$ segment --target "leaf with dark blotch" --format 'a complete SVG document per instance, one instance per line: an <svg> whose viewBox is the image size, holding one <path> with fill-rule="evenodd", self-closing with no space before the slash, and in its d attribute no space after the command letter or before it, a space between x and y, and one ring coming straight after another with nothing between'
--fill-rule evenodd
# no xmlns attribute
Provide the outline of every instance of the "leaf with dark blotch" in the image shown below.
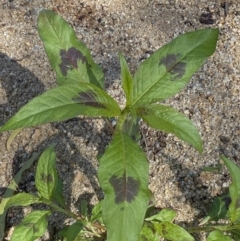
<svg viewBox="0 0 240 241"><path fill-rule="evenodd" d="M50 122L57 121L62 121L70 119L79 115L84 115L92 117L106 116L109 117L119 116L121 112L117 102L110 96L106 92L92 84L86 83L82 83L80 84L71 84L58 87L49 90L37 97L30 101L15 114L4 126L0 127L0 132L10 130L26 127L34 126ZM80 94L82 93L88 93L86 94ZM95 108L91 107L94 106Z"/></svg>
<svg viewBox="0 0 240 241"><path fill-rule="evenodd" d="M60 65L59 66L62 73L65 77L67 75L67 71L75 68L76 70L78 67L77 63L79 60L83 63L81 64L87 64L87 60L85 56L80 51L73 47L72 47L67 50L65 50L61 49L60 51L61 61L62 61Z"/></svg>
<svg viewBox="0 0 240 241"><path fill-rule="evenodd" d="M43 9L45 10L40 11L38 19L38 29L40 37L43 41L44 47L50 62L52 68L56 73L56 80L59 85L65 85L77 83L91 83L98 87L103 88L104 75L102 70L100 66L95 63L91 56L91 54L87 47L80 41L78 39L71 26L61 17L54 12L49 10Z"/></svg>
<svg viewBox="0 0 240 241"><path fill-rule="evenodd" d="M101 103L97 102L96 100L97 96L96 95L93 91L90 90L85 92L80 92L78 97L74 97L73 100L73 101L86 106L94 107L99 108L106 109L106 106Z"/></svg>
<svg viewBox="0 0 240 241"><path fill-rule="evenodd" d="M139 237L138 241L159 241L159 238L157 233L155 233L155 232L151 227L146 224L142 227L142 229L140 235L140 239Z"/></svg>
<svg viewBox="0 0 240 241"><path fill-rule="evenodd" d="M51 146L42 153L39 159L36 172L36 176L35 181L36 187L39 193L39 196L43 197L46 199L51 200L53 196L55 190L57 186L58 180L58 176L56 170L56 155L54 151L54 146L55 145Z"/></svg>
<svg viewBox="0 0 240 241"><path fill-rule="evenodd" d="M129 241L138 240L143 224L150 197L150 193L148 189L148 163L146 157L141 149L137 144L128 134L119 131L115 134L111 143L100 160L99 173L98 171L100 184L105 195L104 199L102 202L102 213L103 221L108 231L107 236L107 241Z"/></svg>
<svg viewBox="0 0 240 241"><path fill-rule="evenodd" d="M182 62L178 62L178 59L180 55L176 54L178 55L172 54L168 54L167 56L161 59L159 64L161 64L165 66L168 72L172 74L173 76L172 81L179 79L184 75L186 68L186 63Z"/></svg>
<svg viewBox="0 0 240 241"><path fill-rule="evenodd" d="M50 214L50 211L37 210L32 212L26 216L18 226L16 226L11 237L11 241L27 241L25 240L32 241L36 240L39 238L46 232L48 221L47 223L47 218Z"/></svg>
<svg viewBox="0 0 240 241"><path fill-rule="evenodd" d="M47 183L53 182L53 178L51 174L45 175L47 174L43 173L41 175L42 181L46 182Z"/></svg>
<svg viewBox="0 0 240 241"><path fill-rule="evenodd" d="M138 193L139 189L140 182L132 177L126 177L126 173L125 172L123 176L118 178L117 176L113 175L110 179L109 181L114 189L115 195L115 200L116 204L119 204L125 201L130 203L134 200Z"/></svg>
<svg viewBox="0 0 240 241"><path fill-rule="evenodd" d="M218 29L204 29L186 33L181 35L152 54L151 56L141 63L134 76L132 82L133 84L131 98L131 104L135 107L139 107L167 99L180 91L190 80L192 76L202 65L205 59L213 53L215 49L218 36Z"/></svg>

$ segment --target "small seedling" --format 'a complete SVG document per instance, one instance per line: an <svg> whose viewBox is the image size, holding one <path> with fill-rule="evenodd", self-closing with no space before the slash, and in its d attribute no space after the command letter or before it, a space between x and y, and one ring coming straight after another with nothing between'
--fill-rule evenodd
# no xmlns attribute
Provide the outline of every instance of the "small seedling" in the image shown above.
<svg viewBox="0 0 240 241"><path fill-rule="evenodd" d="M190 80L192 76L202 65L207 57L214 53L218 37L218 29L205 29L183 34L161 48L154 53L140 65L134 76L132 76L123 55L119 53L121 69L122 86L126 96L126 105L122 110L116 101L104 91L104 77L102 69L94 62L87 47L77 39L73 30L61 17L49 10L41 10L38 20L38 30L51 65L56 74L58 87L49 90L30 101L24 106L0 128L0 132L19 129L55 121L63 121L81 115L96 117L117 118L117 122L112 139L104 154L99 161L98 179L105 195L104 199L99 204L95 206L89 218L85 203L80 209L81 215L76 215L66 209L61 192L61 183L55 169L55 154L52 147L48 148L41 156L37 168L35 183L38 190L38 195L23 193L15 195L6 203L5 208L20 205L25 206L34 203L44 203L49 205L50 209L46 211L34 211L25 217L22 223L15 228L11 241L32 241L39 237L45 232L47 225L47 217L54 211L62 212L76 220L74 224L63 229L59 234L62 238L69 241L77 240L78 235L90 241L93 237L101 239L106 237L108 241L158 240L160 235L169 240L178 240L190 241L194 238L182 228L172 223L176 213L171 210L163 210L153 217L149 217L144 221L151 195L148 186L148 163L145 154L138 144L139 136L139 118L143 119L150 127L169 133L173 133L180 139L192 145L197 151L202 152L202 143L199 133L191 121L173 108L158 103L171 97L183 89ZM235 207L233 203L238 201L232 198L231 209ZM231 220L238 220L238 216L231 216Z"/></svg>

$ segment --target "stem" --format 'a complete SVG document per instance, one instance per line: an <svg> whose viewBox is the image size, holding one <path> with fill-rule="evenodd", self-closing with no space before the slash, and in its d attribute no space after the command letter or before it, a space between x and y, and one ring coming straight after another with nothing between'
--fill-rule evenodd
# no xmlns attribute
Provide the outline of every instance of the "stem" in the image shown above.
<svg viewBox="0 0 240 241"><path fill-rule="evenodd" d="M196 233L204 231L204 232L216 230L227 231L229 231L236 228L236 226L228 225L210 225L212 226L198 227L190 227L185 229L190 233Z"/></svg>
<svg viewBox="0 0 240 241"><path fill-rule="evenodd" d="M77 215L69 211L62 208L49 200L42 198L43 203L47 204L49 206L55 211L57 211L65 214L70 217L75 219L76 220L83 222L84 222L84 217L80 216Z"/></svg>
<svg viewBox="0 0 240 241"><path fill-rule="evenodd" d="M81 221L85 227L86 226L92 233L90 234L96 235L94 236L100 237L93 228L101 229L106 230L106 227L96 223L91 223L87 222L83 216L79 215L77 215L69 211L62 208L56 204L52 202L51 201L44 198L43 197L41 201L49 206L55 211L57 211L63 213L69 217L70 217L78 221Z"/></svg>

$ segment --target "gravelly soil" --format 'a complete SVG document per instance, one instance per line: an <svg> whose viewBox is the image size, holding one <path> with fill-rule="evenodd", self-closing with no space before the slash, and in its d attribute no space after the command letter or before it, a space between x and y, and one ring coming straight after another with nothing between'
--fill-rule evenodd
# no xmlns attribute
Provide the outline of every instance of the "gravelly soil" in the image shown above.
<svg viewBox="0 0 240 241"><path fill-rule="evenodd" d="M139 64L162 45L182 33L202 28L220 28L220 34L216 52L194 76L188 86L181 93L164 102L182 112L193 121L201 134L204 144L204 151L201 156L192 148L175 137L149 128L142 123L141 131L143 138L141 143L149 158L150 170L149 188L153 191L158 208L168 207L177 210L178 214L176 221L183 225L196 225L208 210L212 197L222 193L229 186L229 176L225 168L218 174L201 172L203 167L218 164L220 152L240 165L240 80L240 2L229 0L227 16L219 1L184 1L138 0L128 1L82 0L78 1L48 0L0 0L0 125L4 124L17 110L35 96L56 85L53 72L49 64L37 31L37 17L40 10L44 8L54 10L62 16L73 26L78 36L90 49L95 61L101 65L105 73L106 87L109 93L123 105L124 99L120 81L120 67L117 52L121 51L126 58L133 74ZM25 129L15 139L10 150L6 150L5 142L11 133L0 133L0 196L11 179L25 161L35 152L42 151L52 143L57 143L56 150L58 158L58 170L64 182L64 194L70 208L74 211L83 198L93 204L104 197L97 182L98 156L102 154L111 139L111 134L102 119L91 119L79 117L64 122L47 124L39 127ZM14 209L9 212L6 222L8 228L17 223L28 209ZM34 166L23 178L21 189L27 191L35 191L34 182ZM202 13L213 15L209 21L210 25L202 24L200 20ZM52 225L58 228L63 224L62 218L57 215L52 220ZM204 236L197 236L196 240L205 240Z"/></svg>

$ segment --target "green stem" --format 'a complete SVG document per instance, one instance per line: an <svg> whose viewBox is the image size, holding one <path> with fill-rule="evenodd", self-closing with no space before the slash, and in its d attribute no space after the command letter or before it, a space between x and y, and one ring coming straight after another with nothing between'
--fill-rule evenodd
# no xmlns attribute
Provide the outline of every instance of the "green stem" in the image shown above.
<svg viewBox="0 0 240 241"><path fill-rule="evenodd" d="M76 220L83 222L85 222L84 218L73 213L62 208L49 200L42 198L42 202L46 204L51 207L54 211L57 211L65 214L70 217L75 219Z"/></svg>
<svg viewBox="0 0 240 241"><path fill-rule="evenodd" d="M88 232L95 236L100 237L101 237L95 230L95 228L100 229L106 230L105 226L103 226L99 224L91 223L87 222L83 216L77 215L69 211L62 208L49 200L42 198L41 201L49 206L55 211L63 213L69 217L70 217L78 221L81 221L85 227L89 230Z"/></svg>
<svg viewBox="0 0 240 241"><path fill-rule="evenodd" d="M190 227L185 229L190 233L196 233L204 231L205 232L216 230L227 231L229 231L236 228L236 226L228 225L210 225L212 226L196 227Z"/></svg>

